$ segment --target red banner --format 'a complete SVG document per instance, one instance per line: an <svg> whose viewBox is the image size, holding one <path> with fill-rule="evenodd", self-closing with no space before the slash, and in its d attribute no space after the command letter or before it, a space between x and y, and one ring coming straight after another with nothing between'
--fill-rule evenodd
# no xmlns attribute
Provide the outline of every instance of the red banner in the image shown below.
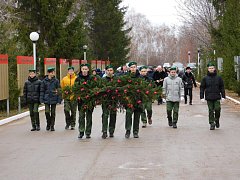
<svg viewBox="0 0 240 180"><path fill-rule="evenodd" d="M17 64L34 64L34 58L30 56L17 56Z"/></svg>
<svg viewBox="0 0 240 180"><path fill-rule="evenodd" d="M87 64L87 60L81 60L81 64Z"/></svg>
<svg viewBox="0 0 240 180"><path fill-rule="evenodd" d="M44 64L47 65L56 65L56 58L44 58Z"/></svg>
<svg viewBox="0 0 240 180"><path fill-rule="evenodd" d="M80 60L76 59L73 59L72 61L72 65L79 65L80 64Z"/></svg>
<svg viewBox="0 0 240 180"><path fill-rule="evenodd" d="M0 54L0 64L8 64L8 55L4 55Z"/></svg>
<svg viewBox="0 0 240 180"><path fill-rule="evenodd" d="M60 64L68 64L68 60L66 59L60 59L59 62L60 60Z"/></svg>
<svg viewBox="0 0 240 180"><path fill-rule="evenodd" d="M110 61L108 59L106 62L106 65L110 65Z"/></svg>

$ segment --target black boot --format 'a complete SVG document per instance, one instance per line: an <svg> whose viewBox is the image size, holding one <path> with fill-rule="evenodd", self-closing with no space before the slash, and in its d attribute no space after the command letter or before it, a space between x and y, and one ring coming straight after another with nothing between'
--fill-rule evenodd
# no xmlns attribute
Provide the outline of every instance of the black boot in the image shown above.
<svg viewBox="0 0 240 180"><path fill-rule="evenodd" d="M36 128L37 131L40 131L40 125L37 125Z"/></svg>
<svg viewBox="0 0 240 180"><path fill-rule="evenodd" d="M174 125L173 124L171 120L170 121L169 119L168 124L170 127Z"/></svg>
<svg viewBox="0 0 240 180"><path fill-rule="evenodd" d="M86 134L86 138L89 139L91 138L90 134Z"/></svg>
<svg viewBox="0 0 240 180"><path fill-rule="evenodd" d="M68 130L69 129L69 125L66 125L65 128L65 130Z"/></svg>
<svg viewBox="0 0 240 180"><path fill-rule="evenodd" d="M103 132L102 137L102 139L106 139L108 135L107 136L107 132Z"/></svg>
<svg viewBox="0 0 240 180"><path fill-rule="evenodd" d="M173 123L173 128L177 129L175 128L177 128L177 123Z"/></svg>
<svg viewBox="0 0 240 180"><path fill-rule="evenodd" d="M211 123L210 126L210 130L215 130L215 123Z"/></svg>
<svg viewBox="0 0 240 180"><path fill-rule="evenodd" d="M219 121L215 121L216 125L216 128L220 128L220 126Z"/></svg>
<svg viewBox="0 0 240 180"><path fill-rule="evenodd" d="M31 132L32 131L36 131L36 129L37 131L36 126L32 126Z"/></svg>
<svg viewBox="0 0 240 180"><path fill-rule="evenodd" d="M133 135L134 138L139 138L139 136L137 132L136 131Z"/></svg>
<svg viewBox="0 0 240 180"><path fill-rule="evenodd" d="M112 132L110 132L110 136L108 137L113 138L114 137L114 133Z"/></svg>
<svg viewBox="0 0 240 180"><path fill-rule="evenodd" d="M47 125L46 128L47 131L51 130L50 129L50 125Z"/></svg>
<svg viewBox="0 0 240 180"><path fill-rule="evenodd" d="M51 131L55 131L54 126L51 126L50 130L51 128Z"/></svg>
<svg viewBox="0 0 240 180"><path fill-rule="evenodd" d="M125 136L125 138L129 138L130 136L130 130L127 130Z"/></svg>
<svg viewBox="0 0 240 180"><path fill-rule="evenodd" d="M190 100L189 105L192 105L192 101L191 102Z"/></svg>
<svg viewBox="0 0 240 180"><path fill-rule="evenodd" d="M82 139L84 135L84 132L80 132L79 136L77 137L80 139Z"/></svg>

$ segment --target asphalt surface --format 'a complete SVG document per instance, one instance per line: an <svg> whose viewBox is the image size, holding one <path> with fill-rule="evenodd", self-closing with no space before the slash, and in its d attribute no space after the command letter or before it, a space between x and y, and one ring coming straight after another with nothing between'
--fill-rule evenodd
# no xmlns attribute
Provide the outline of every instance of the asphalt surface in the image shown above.
<svg viewBox="0 0 240 180"><path fill-rule="evenodd" d="M161 105L153 104L153 124L145 129L140 128L139 139L134 139L131 134L131 139L125 139L124 119L126 114L118 112L115 138L101 139L101 107L97 107L94 111L93 118L93 122L92 139L78 139L78 130L64 130L65 123L63 110L63 106L57 106L57 114L55 132L49 132L44 129L46 125L44 112L40 112L41 126L41 131L35 132L30 131L31 126L29 116L18 121L0 127L0 180L78 180L82 179L91 180L106 180L115 179L119 180L148 179L219 179L240 179L240 114L239 110L233 108L226 102L222 105L221 128L214 131L209 130L207 105L200 102L198 94L195 89L193 106L181 104L179 117L178 130L168 127L166 116L166 109L165 105Z"/></svg>

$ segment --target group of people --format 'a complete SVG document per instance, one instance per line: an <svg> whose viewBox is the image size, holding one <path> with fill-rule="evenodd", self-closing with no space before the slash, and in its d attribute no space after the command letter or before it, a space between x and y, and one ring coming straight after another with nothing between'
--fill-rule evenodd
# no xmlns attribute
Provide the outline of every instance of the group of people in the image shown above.
<svg viewBox="0 0 240 180"><path fill-rule="evenodd" d="M35 70L30 69L28 79L25 83L23 93L24 94L23 99L28 105L30 113L32 127L31 131L40 131L40 124L38 108L41 103L45 104L45 114L47 123L46 130L49 131L55 131L56 105L62 103L61 89L67 86L72 86L83 81L91 81L91 76L99 76L91 73L89 64L81 64L79 73L77 75L74 71L74 67L68 67L68 73L60 82L55 76L55 68L48 68L46 77L41 81L37 78ZM191 97L188 104L192 105L192 92L193 86L197 87L194 76L190 67L187 67L185 73L182 78L177 75L177 67L172 66L170 69L164 69L159 65L154 72L146 66L142 66L138 70L136 62L129 62L128 67L124 66L119 72L115 73L113 66L109 65L105 68L105 73L102 78L103 81L111 81L118 76L129 76L132 78L141 78L149 82L154 81L157 86L161 86L163 90L162 96L158 98L158 103L159 105L163 103L163 98L166 98L166 104L168 124L170 127L177 128L180 101L184 101L187 105L187 96ZM208 63L208 75L202 79L200 90L200 97L202 102L207 101L209 112L209 116L210 130L221 127L219 122L221 109L220 100L225 98L224 84L222 78L218 76L215 67L214 63ZM74 130L76 125L76 114L78 108L79 114L79 134L78 138L82 139L84 135L88 138L91 138L93 108L91 109L85 109L81 108L83 103L81 99L75 99L73 94L69 98L64 98L64 110L66 123L65 130L69 129ZM152 125L152 100L144 103L142 108L136 107L134 108L126 107L125 129L126 131L125 138L129 138L132 130L133 138L138 138L139 131L140 117L143 124L142 127L146 129L147 123ZM105 139L108 137L114 137L117 115L117 111L113 111L107 107L112 104L107 101L102 104L102 138Z"/></svg>

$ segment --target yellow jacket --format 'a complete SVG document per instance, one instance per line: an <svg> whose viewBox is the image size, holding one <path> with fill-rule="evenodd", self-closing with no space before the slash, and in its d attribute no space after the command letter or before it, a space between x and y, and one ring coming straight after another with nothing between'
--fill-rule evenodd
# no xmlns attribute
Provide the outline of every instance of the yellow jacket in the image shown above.
<svg viewBox="0 0 240 180"><path fill-rule="evenodd" d="M67 76L64 77L61 82L61 87L62 89L67 86L71 86L72 87L73 86L75 81L77 77L75 73L74 74L70 76L68 73ZM72 95L70 99L71 99L72 101L73 97Z"/></svg>

